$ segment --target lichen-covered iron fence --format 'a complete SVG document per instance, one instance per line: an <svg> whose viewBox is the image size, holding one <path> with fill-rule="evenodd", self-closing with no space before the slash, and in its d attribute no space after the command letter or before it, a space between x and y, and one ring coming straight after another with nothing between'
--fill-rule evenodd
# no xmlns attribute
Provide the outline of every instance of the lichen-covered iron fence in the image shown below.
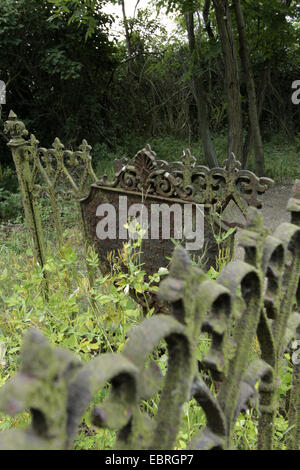
<svg viewBox="0 0 300 470"><path fill-rule="evenodd" d="M60 245L63 240L63 234L61 216L61 200L71 199L76 206L85 247L90 243L97 242L95 230L96 212L96 205L102 201L116 203L113 199L120 195L134 196L136 201L143 202L145 197L158 198L169 204L175 201L182 203L191 202L204 205L208 213L223 211L232 199L244 214L246 205L261 207L259 195L263 194L274 182L267 178L257 178L252 172L240 169L240 164L233 156L225 162L225 167L211 169L196 164L195 158L187 151L183 153L182 161L169 163L155 158L155 154L148 145L129 161L123 159L115 161L115 175L112 181L108 181L106 175L99 181L92 167L91 148L84 139L78 151L67 150L57 137L51 149L42 148L33 134L29 137L24 123L18 120L16 115L11 111L5 125L5 132L11 136L8 145L11 149L19 181L27 224L34 244L37 258L41 266L45 265L46 254L44 236L38 204L39 197L46 193L50 201L57 239ZM98 250L101 268L105 269L105 258L111 243L106 246L104 242L98 240ZM150 271L155 272L160 267L166 264L166 254L162 248L162 255L157 257L158 261L151 264ZM154 240L150 240L150 245L142 251L149 251L152 255L158 247ZM228 227L221 224L218 217L212 217L215 224L224 231ZM211 264L217 252L217 242L215 247L211 246L212 254L210 258ZM122 249L123 240L117 240L117 248ZM172 245L170 241L164 241L163 245L167 244ZM90 183L94 184L90 192ZM94 210L91 215L90 205Z"/></svg>
<svg viewBox="0 0 300 470"><path fill-rule="evenodd" d="M180 425L182 405L193 397L206 413L207 423L189 443L189 449L228 449L233 447L233 432L238 415L256 398L259 412L258 449L272 449L275 416L278 411L279 370L284 353L289 343L300 336L300 180L297 180L287 209L291 212L291 223L282 223L271 236L264 227L262 217L255 208L249 208L247 225L241 235L241 244L245 250L245 261L232 261L223 270L217 281L208 279L203 271L192 264L187 253L181 247L175 250L169 276L160 285L160 296L172 305L173 315L156 315L146 319L131 332L122 353L101 355L82 365L71 352L51 346L46 338L37 331L31 329L24 339L21 370L0 389L0 409L7 413L15 414L27 408L32 413L32 425L26 430L10 430L0 433L0 448L7 449L28 448L59 449L70 448L82 417L96 393L109 381L111 386L106 399L93 407L92 418L95 425L118 430L115 449L173 449ZM288 448L300 450L300 361L295 361L289 411ZM162 377L156 363L148 357L164 339L168 349L168 366L166 375ZM207 332L211 337L211 349L199 364L197 357L197 342L202 332ZM158 411L153 418L140 411L141 401L159 395ZM209 371L218 382L217 393L213 394L203 380L203 371ZM260 356L250 363L250 349L257 337L259 342Z"/></svg>
<svg viewBox="0 0 300 470"><path fill-rule="evenodd" d="M46 149L38 146L39 142L32 133L27 140L28 132L24 123L18 120L16 115L11 111L3 131L11 137L8 145L11 149L19 183L26 220L30 235L33 241L36 257L42 268L46 261L45 240L38 203L39 199L46 193L50 201L56 236L60 247L63 241L63 233L59 203L59 199L71 199L77 206L79 221L83 236L85 241L85 228L81 213L79 201L88 191L88 187L91 182L96 182L97 178L92 167L90 152L91 148L84 139L78 151L65 150L63 145L58 138L55 139L51 149Z"/></svg>

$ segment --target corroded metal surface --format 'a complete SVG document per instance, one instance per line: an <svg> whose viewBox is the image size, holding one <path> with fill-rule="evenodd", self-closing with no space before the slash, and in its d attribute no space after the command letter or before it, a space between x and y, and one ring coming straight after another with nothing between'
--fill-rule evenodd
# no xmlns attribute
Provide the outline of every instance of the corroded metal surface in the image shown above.
<svg viewBox="0 0 300 470"><path fill-rule="evenodd" d="M240 169L241 165L235 158L233 154L224 163L224 168L210 168L200 165L196 165L196 159L191 154L189 150L184 151L181 161L177 161L169 163L165 161L156 159L156 155L151 149L149 145L140 151L128 162L124 159L115 161L115 177L109 182L106 176L99 182L100 186L119 188L130 191L144 192L143 195L154 194L170 198L176 198L201 204L217 205L216 209L219 211L223 210L232 198L242 212L246 214L245 204L260 208L262 203L259 197L269 188L273 185L273 180L264 177L260 178L250 171Z"/></svg>
<svg viewBox="0 0 300 470"><path fill-rule="evenodd" d="M59 449L70 448L82 416L97 392L108 380L112 386L104 401L92 408L92 419L95 425L117 430L116 449L173 449L180 427L182 405L193 397L206 415L206 425L193 435L189 449L229 449L233 447L233 434L237 417L255 401L259 412L257 447L261 449L272 449L274 432L274 420L279 408L278 394L279 372L286 347L295 339L300 340L300 223L282 223L271 236L264 227L262 217L255 208L249 208L246 225L241 237L241 243L245 250L245 261L229 262L216 281L208 279L204 272L195 266L182 248L175 248L169 275L160 285L160 297L172 305L172 315L157 315L146 319L131 331L122 353L101 355L84 364L79 363L73 355L54 347L38 332L29 332L24 340L21 370L0 389L0 410L14 415L24 409L31 409L33 424L26 429L0 432L0 449ZM294 366L289 414L288 448L300 450L300 404L299 365L297 360ZM165 340L168 350L167 374L163 377L158 366L149 356ZM300 198L299 181L297 181L288 205L294 222L299 220L300 207L297 202ZM211 347L199 364L197 347L201 332L207 332L211 338ZM155 397L159 401L157 413L152 417L141 411L141 402ZM204 380L207 371L218 382L217 393L213 394ZM257 336L260 348L252 362L250 351Z"/></svg>
<svg viewBox="0 0 300 470"><path fill-rule="evenodd" d="M166 204L170 207L178 203L183 209L186 204L203 205L204 223L203 233L204 241L204 248L192 253L197 259L205 253L202 263L204 267L215 266L220 244L216 240L215 234L223 233L231 226L236 226L235 222L224 223L216 214L220 214L232 200L245 215L247 205L261 207L259 196L272 186L273 181L267 178L257 178L252 172L245 170L240 170L240 164L233 156L226 160L224 168L209 168L195 164L196 160L187 149L183 154L182 161L170 162L156 159L156 155L148 145L140 151L129 161L123 159L114 161L115 174L110 182L105 174L103 179L92 185L90 195L81 201L83 214L90 239L96 246L104 271L110 268L106 255L111 251L121 251L124 240L119 238L99 240L96 235L96 226L100 219L96 215L97 207L102 204L109 203L113 205L116 211L117 221L117 235L119 231L118 222L120 218L119 197L127 196L129 206L138 203L143 203L150 213L150 204ZM143 267L147 274L153 274L162 266L166 266L175 245L171 240L174 236L174 220L170 224L170 240L163 240L161 234L161 225L159 240L149 239L143 241L141 250ZM230 246L231 238L226 240L226 245Z"/></svg>
<svg viewBox="0 0 300 470"><path fill-rule="evenodd" d="M170 237L167 239L163 238L162 229L162 219L158 228L157 239L151 238L151 236L142 239L138 261L147 275L151 275L158 271L160 267L164 267L168 265L175 247L174 242L175 235L174 217L172 213L172 208L174 204L179 205L181 209L181 220L182 228L184 225L184 210L186 202L179 199L171 199L153 194L143 197L142 193L125 191L118 189L104 187L93 184L89 196L81 201L82 210L89 238L96 248L103 272L110 271L111 266L109 253L113 253L117 254L122 251L123 243L130 238L119 238L120 228L120 224L126 224L127 222L122 215L120 207L120 198L126 198L126 203L129 207L142 202L145 209L149 215L148 228L149 235L151 235L151 221L150 216L152 207L164 205L171 210L169 223ZM96 234L96 230L97 224L105 217L96 215L98 206L109 203L115 209L116 215L116 237L99 240ZM191 212L194 216L196 210L201 210L205 219L203 230L203 236L206 251L205 262L209 265L215 264L215 259L218 253L218 245L211 232L210 217L209 218L210 207L200 207L193 203ZM201 257L203 253L203 249L201 248L192 252L195 259ZM217 228L220 229L221 225L220 223Z"/></svg>
<svg viewBox="0 0 300 470"><path fill-rule="evenodd" d="M39 146L39 142L32 133L28 139L28 132L23 122L18 120L17 116L11 111L4 127L4 132L9 135L11 139L8 144L11 149L16 151L19 164L24 166L27 162L26 168L16 168L22 172L27 171L26 180L30 190L35 197L40 197L46 189L49 194L53 193L67 199L73 197L79 199L88 193L89 183L97 181L97 178L92 167L91 146L84 140L76 151L67 150L58 138L55 138L51 148L47 149Z"/></svg>
<svg viewBox="0 0 300 470"><path fill-rule="evenodd" d="M67 150L57 137L54 141L50 150L39 146L39 142L32 133L28 139L29 134L23 122L18 120L16 115L11 111L3 131L11 137L8 145L11 150L18 178L27 225L33 242L38 263L43 267L46 262L46 255L44 239L44 232L38 205L40 197L47 197L50 202L55 232L59 246L63 244L63 236L61 202L67 199L73 201L78 214L78 218L84 241L86 238L85 229L78 200L88 193L89 185L97 180L92 165L90 152L91 148L84 139L76 152ZM45 279L45 290L47 293L47 279ZM90 267L87 265L88 273Z"/></svg>

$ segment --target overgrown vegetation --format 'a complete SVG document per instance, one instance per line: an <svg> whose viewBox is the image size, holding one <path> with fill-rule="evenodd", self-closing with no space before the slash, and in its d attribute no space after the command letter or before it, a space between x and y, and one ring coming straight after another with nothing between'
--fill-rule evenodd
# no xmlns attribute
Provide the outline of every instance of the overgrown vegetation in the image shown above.
<svg viewBox="0 0 300 470"><path fill-rule="evenodd" d="M224 78L227 65L222 52L223 40L217 20L217 1L197 0L157 0L150 3L148 8L137 7L135 17L123 17L123 35L114 36L116 25L112 16L104 13L103 6L116 1L37 0L0 0L0 79L7 84L7 104L1 109L0 126L6 120L10 109L14 110L25 123L41 140L47 148L53 142L53 136L59 136L68 149L74 147L85 137L92 146L101 166L103 153L107 155L120 151L132 155L150 139L165 138L182 141L185 148L193 144L197 153L206 152L201 129L204 110L199 114L197 85L193 80L199 80L207 108L207 130L213 135L225 135L228 140L229 105ZM297 1L265 0L259 3L251 0L243 3L243 12L246 24L248 46L255 83L261 134L265 144L278 134L291 145L296 145L300 108L291 102L292 82L299 79L300 70L298 49L299 27L299 5ZM241 138L244 142L243 155L236 155L241 161L249 146L249 101L246 89L247 81L242 61L238 58L239 38L233 3L226 0L232 22L232 33L236 50L243 125ZM168 33L160 18L172 11L175 18L176 32ZM194 52L191 53L186 21L187 15L193 15ZM4 140L0 140L1 161L9 164L10 158ZM219 150L214 138L211 146L219 158L227 153L228 142ZM162 15L156 18L156 8L162 9ZM123 0L124 7L128 9L127 1ZM174 158L169 147L168 156Z"/></svg>
<svg viewBox="0 0 300 470"><path fill-rule="evenodd" d="M165 274L167 270L161 270L146 282L144 269L138 263L141 238L125 243L120 262L111 256L111 273L105 276L99 273L97 254L89 249L88 264L95 269L96 279L94 287L90 288L81 246L80 233L74 225L72 211L68 210L65 218L66 228L64 234L65 242L61 250L57 250L55 242L49 234L48 243L48 257L45 269L48 275L49 283L48 300L44 296L42 286L44 278L42 270L36 262L31 245L23 225L9 233L3 233L0 248L0 387L17 371L19 364L19 354L23 335L26 329L32 326L38 328L55 344L68 348L77 354L85 362L102 352L121 351L126 341L128 330L144 318L141 309L129 295L129 288L134 289L140 294L158 281L161 274ZM91 423L89 409L85 414L74 444L74 449L109 449L113 447L115 436L113 431L97 429ZM176 449L184 449L193 436L205 422L205 414L193 399L184 406L181 429L176 442ZM257 411L254 403L252 409L239 416L235 432L235 445L241 449L255 449L257 432ZM287 391L291 386L291 369L287 353L285 364L281 371L281 382L282 406L276 419L275 440L275 448L284 449L288 427L284 399ZM23 413L14 419L3 414L0 415L0 430L27 425L30 419L29 414ZM153 358L165 374L167 357L164 344L160 344L157 355L154 351ZM198 359L201 360L207 352L210 345L210 338L204 333L198 342ZM148 413L155 415L159 396L143 404ZM45 223L51 224L51 216L45 202L40 204ZM108 391L107 387L98 393L94 399L94 403L102 401ZM216 279L220 273L212 268L208 273L209 277ZM254 343L250 360L258 354L258 344ZM124 274L121 269L121 263L125 263L128 268L128 275ZM229 261L220 255L220 269ZM214 383L207 377L212 391L214 391ZM152 315L153 311L148 311L147 315Z"/></svg>

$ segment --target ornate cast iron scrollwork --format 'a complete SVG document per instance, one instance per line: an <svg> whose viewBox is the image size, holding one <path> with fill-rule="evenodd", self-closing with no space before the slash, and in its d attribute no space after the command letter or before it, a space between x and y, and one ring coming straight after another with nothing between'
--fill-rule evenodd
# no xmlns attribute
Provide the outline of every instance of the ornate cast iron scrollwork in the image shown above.
<svg viewBox="0 0 300 470"><path fill-rule="evenodd" d="M211 168L196 164L196 159L191 155L190 150L184 150L181 161L169 162L162 160L158 160L148 144L144 149L140 150L130 161L125 159L115 160L115 174L112 180L108 181L107 175L97 182L98 186L120 188L130 191L134 190L147 194L163 196L169 198L176 198L201 204L217 204L216 208L220 213L232 199L244 214L246 214L246 205L261 208L262 204L260 197L275 183L269 178L263 177L259 178L249 170L240 170L241 164L236 159L233 153L224 163L224 168Z"/></svg>

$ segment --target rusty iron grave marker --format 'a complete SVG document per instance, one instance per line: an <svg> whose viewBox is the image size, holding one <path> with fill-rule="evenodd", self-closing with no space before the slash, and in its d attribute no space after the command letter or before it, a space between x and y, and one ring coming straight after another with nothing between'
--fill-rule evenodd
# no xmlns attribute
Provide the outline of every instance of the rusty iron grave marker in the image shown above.
<svg viewBox="0 0 300 470"><path fill-rule="evenodd" d="M118 253L122 248L122 243L127 240L130 235L130 226L128 230L125 226L130 216L130 208L141 206L142 200L144 215L148 221L148 234L147 239L143 237L139 259L139 262L148 275L150 275L157 271L159 267L166 266L174 250L174 245L173 241L176 236L176 221L183 227L184 221L185 202L179 199L171 199L153 195L148 195L144 196L143 193L136 193L132 191L127 191L117 188L107 188L93 184L89 196L85 199L81 201L85 220L90 234L98 249L99 259L104 272L109 271L110 263L108 260L108 253L113 252ZM113 238L100 239L97 235L97 227L100 221L105 225L107 213L103 210L101 215L97 215L98 206L106 204L110 204L115 212L116 216ZM192 202L190 213L194 219L197 205ZM163 229L163 222L170 233L168 238L164 238ZM160 211L165 209L165 214L169 213L169 219L164 221ZM179 209L180 220L174 215L173 208ZM153 219L159 223L157 228L150 224ZM193 252L201 257L202 249ZM137 217L140 219L141 212L137 210ZM204 239L204 234L202 233L197 236ZM132 225L132 232L134 232L134 225ZM150 237L152 231L154 238Z"/></svg>
<svg viewBox="0 0 300 470"><path fill-rule="evenodd" d="M156 159L156 155L148 145L129 161L123 159L114 161L115 176L110 182L105 174L103 179L91 185L90 195L80 201L87 234L94 245L98 254L102 271L109 272L111 268L111 252L117 254L122 251L123 245L130 235L125 225L134 213L144 232L140 250L139 263L147 275L152 275L161 267L167 267L174 248L174 239L178 239L196 260L200 258L203 267L215 266L220 247L232 248L234 239L233 232L222 244L217 238L220 234L224 234L229 228L238 224L223 221L220 215L232 200L244 215L248 205L261 207L260 195L273 185L273 181L268 178L258 178L249 170L240 170L240 164L233 155L225 163L225 167L212 169L195 164L195 159L187 149L183 154L182 161L168 162Z"/></svg>

